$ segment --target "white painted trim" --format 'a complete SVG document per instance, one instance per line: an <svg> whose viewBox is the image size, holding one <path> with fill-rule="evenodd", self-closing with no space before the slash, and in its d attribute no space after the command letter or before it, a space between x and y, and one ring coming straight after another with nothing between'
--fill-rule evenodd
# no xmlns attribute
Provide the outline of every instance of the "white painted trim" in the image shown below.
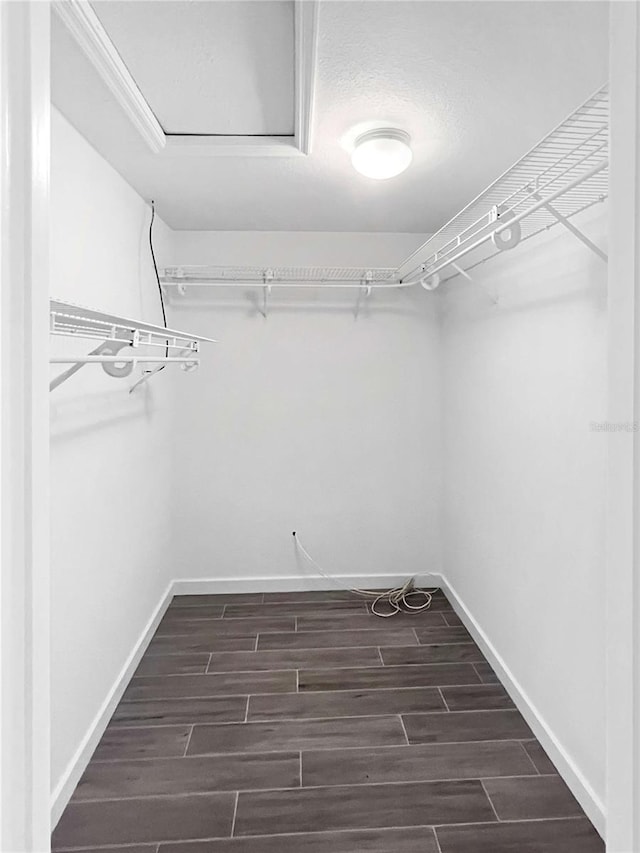
<svg viewBox="0 0 640 853"><path fill-rule="evenodd" d="M153 613L140 635L133 649L115 680L104 701L71 760L68 764L52 794L51 801L51 826L55 827L89 762L111 718L145 651L173 597L173 583L169 583Z"/></svg>
<svg viewBox="0 0 640 853"><path fill-rule="evenodd" d="M607 853L637 853L640 849L640 516L640 442L638 433L608 433L608 452L606 604L607 610ZM615 422L631 422L640 418L640 372L637 367L640 356L640 133L640 7L637 3L615 2L610 4L610 96L611 100L610 161L608 324L608 420Z"/></svg>
<svg viewBox="0 0 640 853"><path fill-rule="evenodd" d="M215 157L293 157L302 156L294 136L221 136L199 135L183 135L167 134L166 139L166 145L161 153L164 156Z"/></svg>
<svg viewBox="0 0 640 853"><path fill-rule="evenodd" d="M469 609L453 587L441 575L440 585L454 609L495 671L498 677L514 702L598 832L603 836L605 831L605 806L575 763L555 735L543 716L529 697L524 687L520 684Z"/></svg>
<svg viewBox="0 0 640 853"><path fill-rule="evenodd" d="M47 852L50 843L49 776L50 770L49 667L49 441L48 364L49 214L50 106L50 9L48 3L0 3L0 616L0 851Z"/></svg>
<svg viewBox="0 0 640 853"><path fill-rule="evenodd" d="M295 109L294 113L296 145L302 154L307 155L311 153L315 95L315 82L317 62L318 25L319 11L319 0L295 0Z"/></svg>
<svg viewBox="0 0 640 853"><path fill-rule="evenodd" d="M333 583L318 576L282 576L239 578L223 578L183 579L174 581L173 590L174 595L199 594L213 594L271 592L289 592L323 590L338 590L348 588L363 588L368 589L396 587L404 583L410 575L405 573L389 575L337 575ZM441 577L435 574L416 576L416 583L426 588L440 585Z"/></svg>
<svg viewBox="0 0 640 853"><path fill-rule="evenodd" d="M164 148L166 141L164 131L91 6L88 0L55 0L52 7L78 43L116 99L118 103L151 150L156 153Z"/></svg>
<svg viewBox="0 0 640 853"><path fill-rule="evenodd" d="M294 49L294 133L290 136L245 136L166 134L93 9L88 0L54 0L53 8L93 65L114 96L116 100L153 153L171 156L295 157L310 154L315 93L319 0L296 0L294 8L295 24Z"/></svg>

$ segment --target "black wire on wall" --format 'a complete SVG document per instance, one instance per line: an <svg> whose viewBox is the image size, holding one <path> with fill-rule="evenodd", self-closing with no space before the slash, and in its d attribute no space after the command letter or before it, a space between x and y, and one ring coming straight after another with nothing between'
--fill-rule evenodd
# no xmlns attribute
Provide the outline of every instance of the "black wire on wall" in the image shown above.
<svg viewBox="0 0 640 853"><path fill-rule="evenodd" d="M163 326L167 329L167 321L165 303L156 260L153 243L153 228L155 217L155 202L151 199L151 216L149 228L149 246L155 274L159 295L163 319ZM165 352L167 358L169 354L168 341ZM166 367L166 364L159 368L158 372Z"/></svg>

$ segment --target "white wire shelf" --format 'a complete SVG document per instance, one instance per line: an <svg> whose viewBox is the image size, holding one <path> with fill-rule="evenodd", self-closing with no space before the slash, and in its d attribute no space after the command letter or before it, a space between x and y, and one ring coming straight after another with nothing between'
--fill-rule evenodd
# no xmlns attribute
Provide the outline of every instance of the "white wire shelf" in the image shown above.
<svg viewBox="0 0 640 853"><path fill-rule="evenodd" d="M499 254L561 224L605 262L606 253L570 221L579 214L604 201L608 195L609 93L606 85L598 91L493 183L396 268L201 266L177 266L165 268L161 274L162 287L184 297L190 288L232 287L255 287L263 289L263 315L267 316L267 302L272 288L359 288L356 316L362 302L373 290L406 288L419 284L432 291L442 282L459 275L471 278L470 271Z"/></svg>
<svg viewBox="0 0 640 853"><path fill-rule="evenodd" d="M606 254L571 223L573 217L606 199L608 194L609 94L605 85L515 164L402 263L396 273L397 279L405 284L420 282L428 290L434 289L441 282L462 274L468 276L469 271L504 251L557 225L563 225L602 259L607 260Z"/></svg>
<svg viewBox="0 0 640 853"><path fill-rule="evenodd" d="M50 382L50 391L57 387L86 364L99 363L110 376L120 378L128 376L137 364L157 364L142 381L168 364L179 364L188 371L200 365L198 356L201 343L217 343L213 339L115 315L55 299L50 299L50 331L51 335L99 341L98 347L85 356L70 355L51 357L50 364L69 364L73 365ZM157 349L162 350L153 356L139 351L139 347ZM120 351L128 347L133 354L121 355Z"/></svg>
<svg viewBox="0 0 640 853"><path fill-rule="evenodd" d="M263 287L330 287L349 288L366 286L379 287L394 287L401 286L397 280L395 268L308 267L270 267L234 266L186 266L166 267L161 273L162 286L177 288L182 291L191 286L216 287L250 286Z"/></svg>
<svg viewBox="0 0 640 853"><path fill-rule="evenodd" d="M364 302L374 290L403 288L409 286L398 281L396 268L308 267L277 267L269 268L245 266L181 266L165 268L162 272L160 278L162 284L170 293L173 288L180 296L185 296L188 290L194 288L239 288L254 287L262 289L262 306L258 309L265 319L268 315L269 298L274 288L288 288L297 290L314 287L318 292L333 290L358 289L354 315L357 318Z"/></svg>

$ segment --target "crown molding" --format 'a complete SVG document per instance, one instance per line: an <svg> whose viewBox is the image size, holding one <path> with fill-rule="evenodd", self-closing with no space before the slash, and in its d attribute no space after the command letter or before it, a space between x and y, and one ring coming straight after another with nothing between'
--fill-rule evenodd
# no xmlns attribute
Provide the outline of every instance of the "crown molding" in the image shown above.
<svg viewBox="0 0 640 853"><path fill-rule="evenodd" d="M242 136L166 134L90 4L87 0L53 0L53 8L88 58L140 135L154 154L176 157L188 156L265 157L294 157L309 154L311 147L317 50L319 0L295 0L294 7L295 35L294 39L295 87L294 116L294 134L290 136Z"/></svg>
<svg viewBox="0 0 640 853"><path fill-rule="evenodd" d="M71 33L136 129L153 152L157 153L163 149L166 143L166 136L154 113L135 82L111 40L104 29L88 0L57 0L52 5L57 15Z"/></svg>

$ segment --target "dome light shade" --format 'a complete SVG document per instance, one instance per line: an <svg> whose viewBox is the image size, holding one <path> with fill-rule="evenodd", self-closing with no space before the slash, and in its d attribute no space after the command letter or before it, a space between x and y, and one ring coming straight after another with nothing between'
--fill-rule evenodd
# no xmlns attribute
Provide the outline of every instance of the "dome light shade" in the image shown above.
<svg viewBox="0 0 640 853"><path fill-rule="evenodd" d="M355 142L355 146L352 156L352 163L355 169L366 177L381 180L393 177L404 171L410 164L413 156L410 146L410 136L402 130L391 128L384 128L369 131L359 136Z"/></svg>

